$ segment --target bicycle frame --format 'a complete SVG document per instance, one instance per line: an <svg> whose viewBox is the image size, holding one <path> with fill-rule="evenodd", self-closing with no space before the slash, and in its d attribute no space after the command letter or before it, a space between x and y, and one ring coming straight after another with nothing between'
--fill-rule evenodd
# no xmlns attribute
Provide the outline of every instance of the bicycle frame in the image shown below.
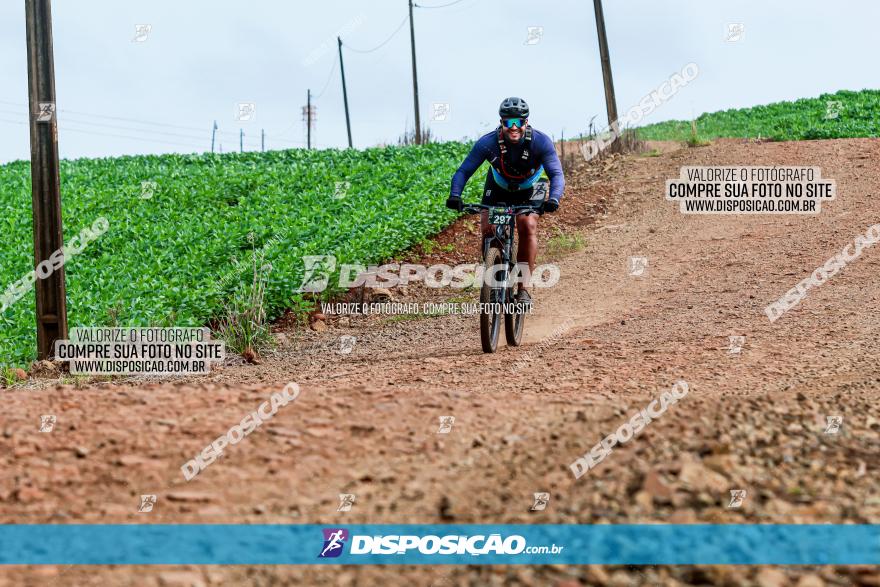
<svg viewBox="0 0 880 587"><path fill-rule="evenodd" d="M496 205L472 204L465 205L464 211L475 214L484 210L489 211L493 209L504 209L510 217L508 223L494 225L494 234L484 238L482 254L484 260L486 259L493 242L497 242L502 258L503 272L501 277L499 290L503 292L508 291L508 281L511 268L517 262L512 257L512 251L516 236L516 218L521 215L533 213L540 214L539 207L532 205L518 205L512 206L502 203ZM501 303L506 300L493 300Z"/></svg>

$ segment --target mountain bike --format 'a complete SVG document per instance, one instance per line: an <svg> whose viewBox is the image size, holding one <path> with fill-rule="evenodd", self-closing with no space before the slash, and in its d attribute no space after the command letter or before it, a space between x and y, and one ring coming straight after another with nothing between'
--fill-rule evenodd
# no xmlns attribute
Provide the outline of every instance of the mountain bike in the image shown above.
<svg viewBox="0 0 880 587"><path fill-rule="evenodd" d="M465 204L462 210L469 214L479 214L484 210L488 211L488 223L494 226L494 234L484 239L482 252L484 272L484 276L480 294L480 328L482 349L486 353L494 353L497 349L502 315L506 339L508 346L519 346L521 342L525 317L525 313L515 301L515 292L517 269L516 217L523 214L540 213L540 205L508 205L501 203L495 205L475 204ZM491 272L492 280L486 276L486 272Z"/></svg>

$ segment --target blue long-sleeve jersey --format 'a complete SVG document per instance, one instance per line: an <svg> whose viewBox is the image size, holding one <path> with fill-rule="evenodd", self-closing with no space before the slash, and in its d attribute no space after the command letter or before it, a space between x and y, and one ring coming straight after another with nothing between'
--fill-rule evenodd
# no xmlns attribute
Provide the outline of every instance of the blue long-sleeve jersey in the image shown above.
<svg viewBox="0 0 880 587"><path fill-rule="evenodd" d="M550 198L558 201L562 198L565 182L561 165L552 140L542 132L532 129L532 138L528 146L524 137L518 144L505 143L508 152L506 158L502 161L498 138L498 129L478 139L465 159L452 178L450 196L460 196L467 182L485 160L492 166L492 172L500 186L506 187L506 183L522 184L529 181L534 176L540 176L543 169L550 181ZM530 153L526 159L521 158L527 145Z"/></svg>

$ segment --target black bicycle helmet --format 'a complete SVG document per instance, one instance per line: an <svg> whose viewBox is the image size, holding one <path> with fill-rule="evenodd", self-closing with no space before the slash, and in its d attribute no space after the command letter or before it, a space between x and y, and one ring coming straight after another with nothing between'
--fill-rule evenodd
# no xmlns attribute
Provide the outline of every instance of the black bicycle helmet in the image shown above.
<svg viewBox="0 0 880 587"><path fill-rule="evenodd" d="M525 100L518 97L509 97L502 102L499 108L499 114L501 118L528 118L529 114L529 107Z"/></svg>

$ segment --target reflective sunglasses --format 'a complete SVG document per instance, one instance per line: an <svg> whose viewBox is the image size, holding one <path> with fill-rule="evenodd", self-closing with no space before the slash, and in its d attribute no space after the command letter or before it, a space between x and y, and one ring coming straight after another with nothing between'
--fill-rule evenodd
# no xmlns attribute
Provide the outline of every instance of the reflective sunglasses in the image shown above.
<svg viewBox="0 0 880 587"><path fill-rule="evenodd" d="M522 129L525 125L527 120L526 118L510 118L508 119L503 119L502 122L505 127L509 129L515 126Z"/></svg>

